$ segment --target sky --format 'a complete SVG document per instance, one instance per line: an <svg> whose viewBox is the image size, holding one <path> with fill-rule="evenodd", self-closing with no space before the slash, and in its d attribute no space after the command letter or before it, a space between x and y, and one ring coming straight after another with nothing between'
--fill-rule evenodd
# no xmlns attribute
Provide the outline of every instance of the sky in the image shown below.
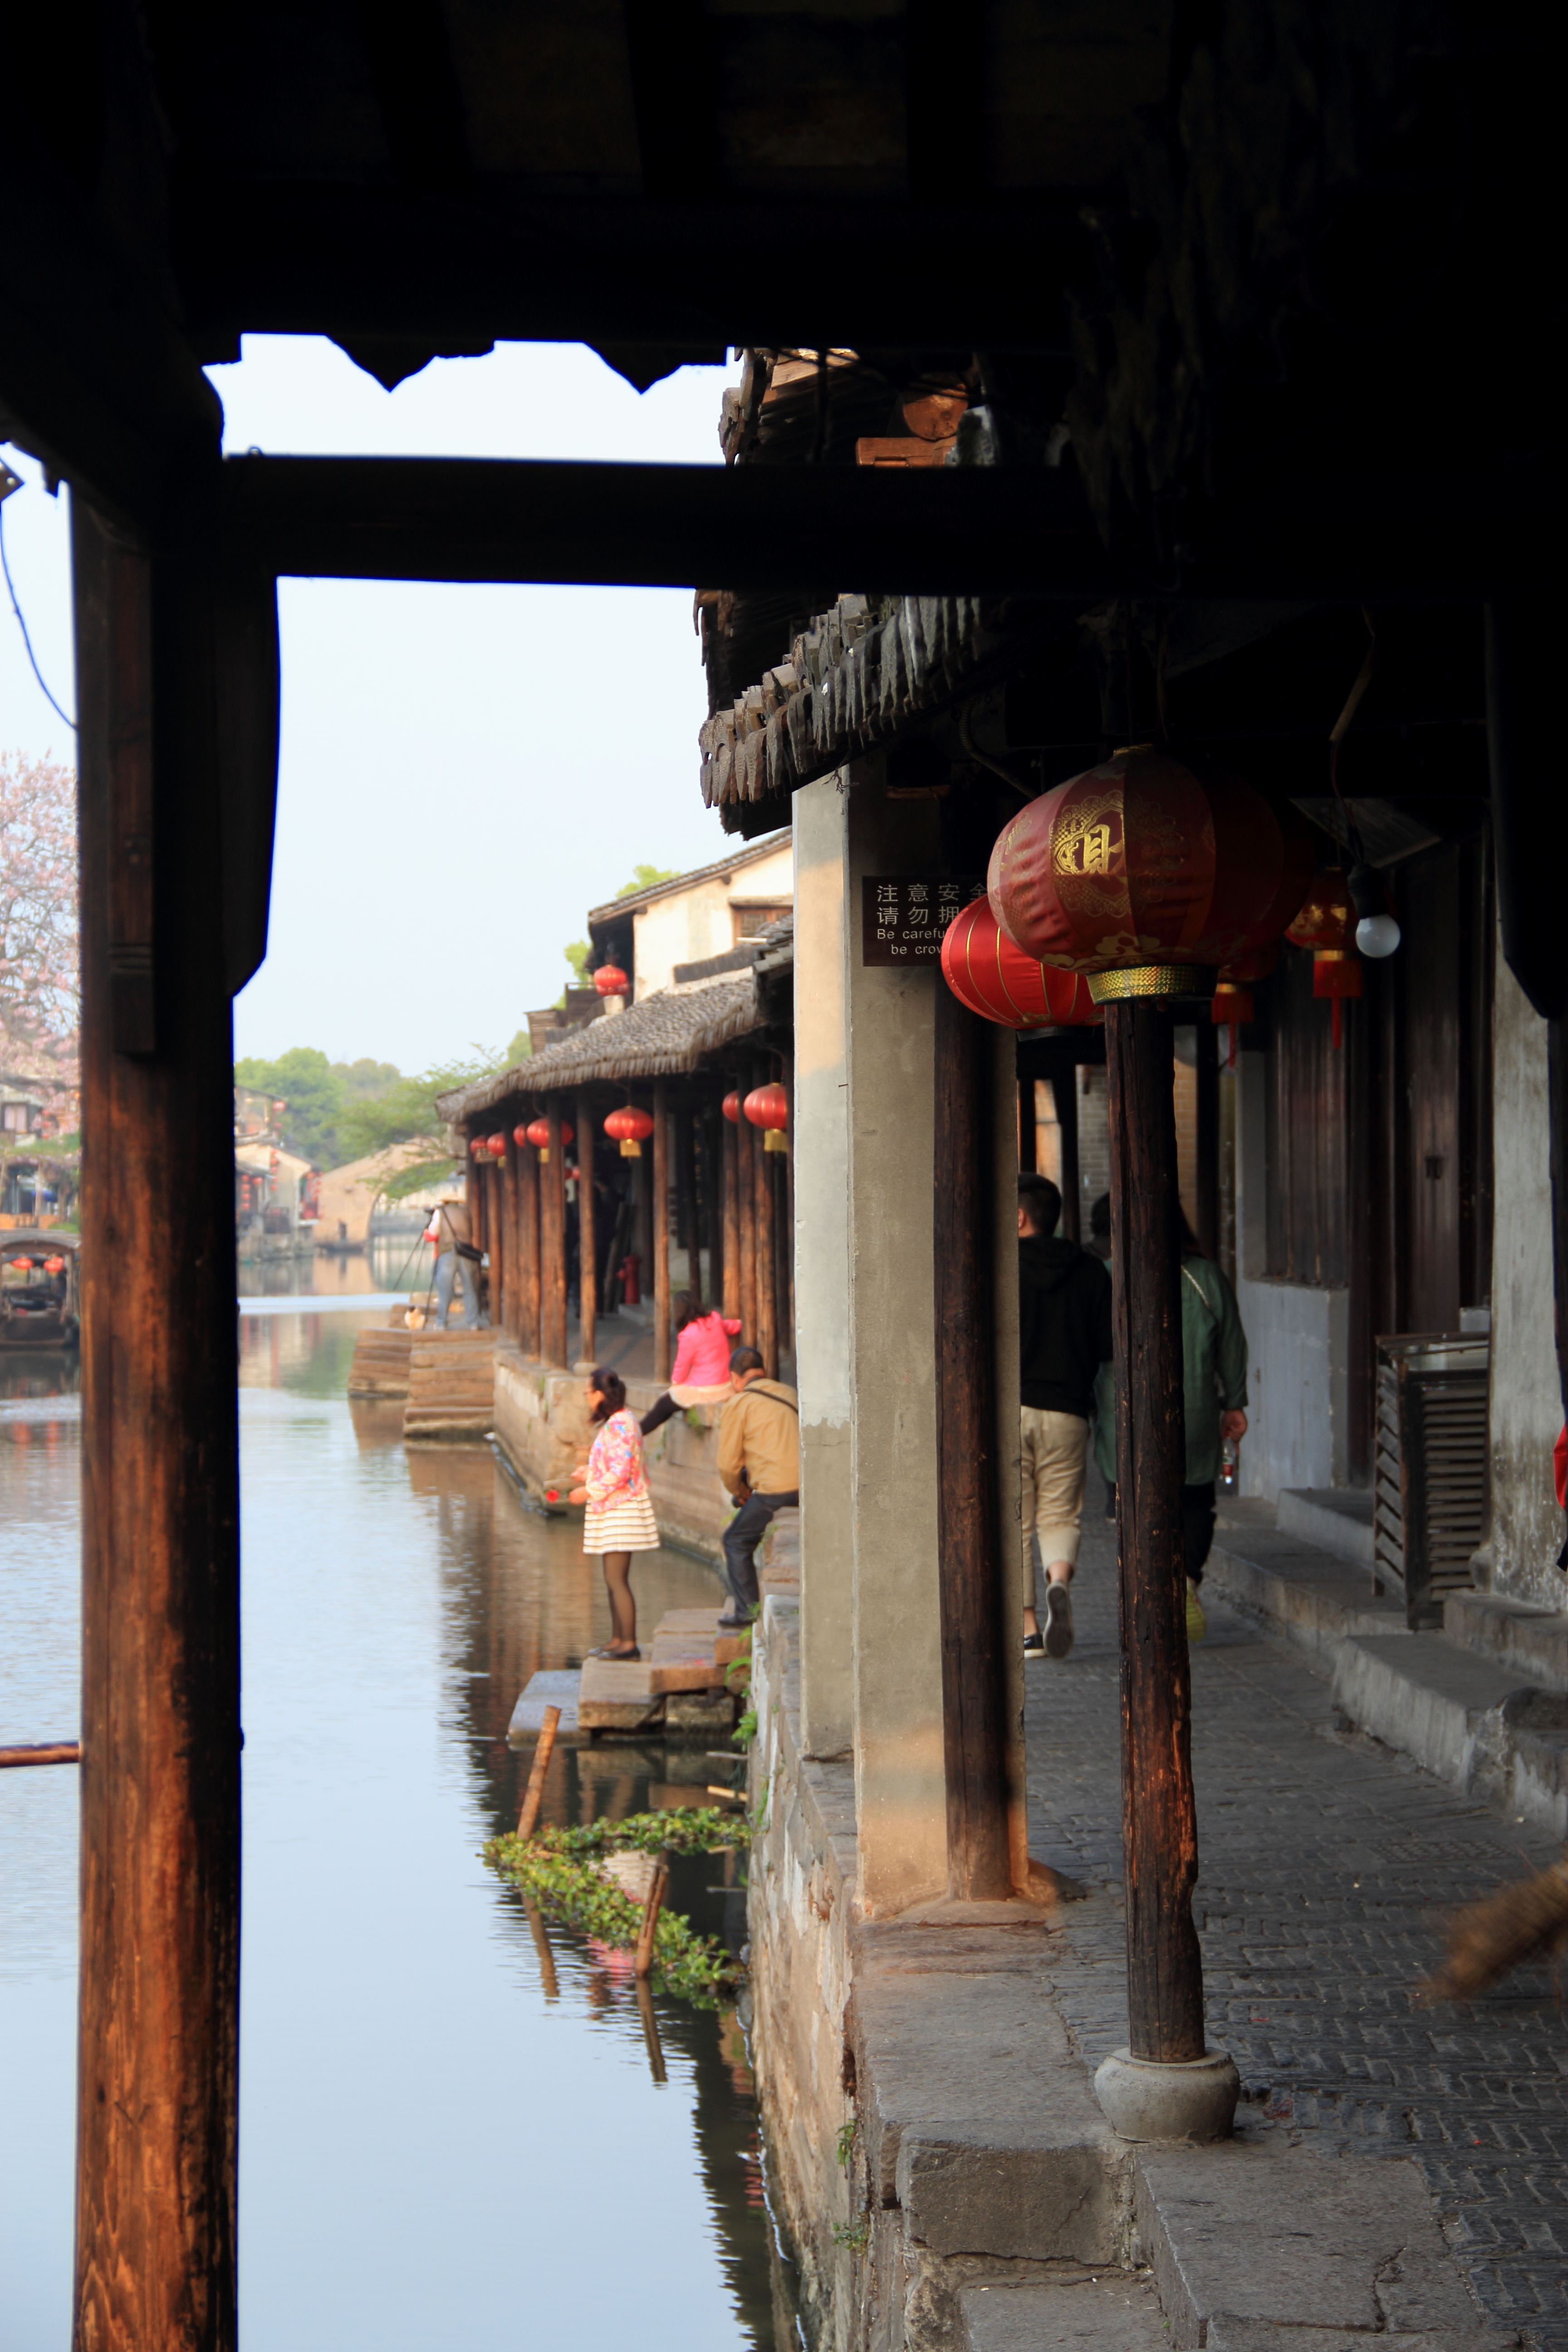
<svg viewBox="0 0 1568 2352"><path fill-rule="evenodd" d="M563 945L584 936L586 908L612 897L639 862L683 871L723 856L731 845L700 799L696 737L707 706L689 592L289 579L280 582L282 741L268 957L235 1004L236 1055L272 1056L296 1045L320 1045L332 1060L367 1056L415 1071L479 1046L500 1047L566 983ZM238 363L207 371L225 405L226 450L719 463L720 393L731 370L687 368L639 395L584 346L504 344L484 359L437 361L389 394L325 339L246 336ZM25 483L3 509L10 571L46 683L68 715L76 707L70 631L68 496L48 497L35 462L7 447L5 460ZM0 751L70 759L72 736L37 687L7 598L0 605Z"/></svg>

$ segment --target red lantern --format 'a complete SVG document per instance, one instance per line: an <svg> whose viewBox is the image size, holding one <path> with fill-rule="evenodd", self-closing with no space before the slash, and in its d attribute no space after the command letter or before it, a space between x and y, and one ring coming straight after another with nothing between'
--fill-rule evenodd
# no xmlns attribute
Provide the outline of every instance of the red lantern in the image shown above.
<svg viewBox="0 0 1568 2352"><path fill-rule="evenodd" d="M44 1260L44 1271L50 1275L58 1275L65 1271L67 1263L63 1256L51 1256Z"/></svg>
<svg viewBox="0 0 1568 2352"><path fill-rule="evenodd" d="M743 1114L751 1124L764 1130L763 1146L765 1151L780 1152L787 1150L784 1134L788 1122L788 1100L784 1088L775 1081L749 1091L742 1104Z"/></svg>
<svg viewBox="0 0 1568 2352"><path fill-rule="evenodd" d="M595 971L592 976L595 988L601 997L624 996L628 992L629 982L626 973L615 964L605 964Z"/></svg>
<svg viewBox="0 0 1568 2352"><path fill-rule="evenodd" d="M721 1107L724 1118L731 1123L738 1124L741 1117L741 1098L738 1090L731 1090L723 1099Z"/></svg>
<svg viewBox="0 0 1568 2352"><path fill-rule="evenodd" d="M942 946L942 968L946 983L962 1003L986 1020L1016 1029L1037 1026L1103 1024L1104 1012L1093 1003L1087 981L1079 973L1064 971L1025 955L1003 932L986 899L981 898L963 908L949 927Z"/></svg>
<svg viewBox="0 0 1568 2352"><path fill-rule="evenodd" d="M1089 974L1096 1002L1133 995L1169 995L1213 987L1207 973L1258 949L1283 928L1301 903L1310 873L1310 838L1303 822L1238 778L1205 765L1201 772L1165 751L1135 745L1027 804L1005 829L993 852L988 879L990 904L1004 930L1021 950L1047 964Z"/></svg>
<svg viewBox="0 0 1568 2352"><path fill-rule="evenodd" d="M655 1121L647 1112L629 1104L610 1113L603 1123L606 1135L618 1141L621 1157L638 1158L642 1156L642 1142L654 1133Z"/></svg>
<svg viewBox="0 0 1568 2352"><path fill-rule="evenodd" d="M1361 961L1351 944L1357 918L1342 871L1331 869L1313 877L1301 907L1285 934L1294 944L1313 951L1313 995L1331 1001L1331 1044L1337 1051L1342 1045L1342 1001L1360 998L1363 992Z"/></svg>
<svg viewBox="0 0 1568 2352"><path fill-rule="evenodd" d="M486 1148L491 1158L499 1160L504 1158L506 1147L506 1138L503 1132L497 1131L487 1138Z"/></svg>
<svg viewBox="0 0 1568 2352"><path fill-rule="evenodd" d="M525 1146L531 1140L529 1126L520 1124L513 1129L513 1141L520 1149Z"/></svg>
<svg viewBox="0 0 1568 2352"><path fill-rule="evenodd" d="M548 1162L550 1152L550 1125L546 1118L539 1118L529 1123L523 1133L525 1140L540 1152L542 1161ZM569 1122L562 1121L560 1129L560 1137L563 1148L571 1146L574 1139L574 1132Z"/></svg>
<svg viewBox="0 0 1568 2352"><path fill-rule="evenodd" d="M1255 1006L1250 983L1272 971L1279 961L1277 942L1221 969L1211 1004L1211 1024L1229 1027L1228 1065L1234 1068L1237 1057L1238 1028L1255 1018Z"/></svg>
<svg viewBox="0 0 1568 2352"><path fill-rule="evenodd" d="M469 1150L471 1156L477 1159L484 1154L487 1149L486 1139L479 1137L476 1137L470 1140Z"/></svg>

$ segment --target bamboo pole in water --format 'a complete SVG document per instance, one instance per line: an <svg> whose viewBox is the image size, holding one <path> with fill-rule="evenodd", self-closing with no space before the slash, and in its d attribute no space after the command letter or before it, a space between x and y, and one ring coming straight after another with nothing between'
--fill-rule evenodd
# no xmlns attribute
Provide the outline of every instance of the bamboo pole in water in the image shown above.
<svg viewBox="0 0 1568 2352"><path fill-rule="evenodd" d="M80 1762L80 1744L73 1740L49 1743L16 1744L0 1748L0 1769Z"/></svg>
<svg viewBox="0 0 1568 2352"><path fill-rule="evenodd" d="M542 1728L520 1812L517 1835L525 1840L533 1835L542 1804L545 1779L554 1746L562 1710L558 1706L549 1706L544 1711Z"/></svg>
<svg viewBox="0 0 1568 2352"><path fill-rule="evenodd" d="M637 1979L646 1979L651 1972L657 1924L668 1887L668 1858L661 1856L657 1865L645 1904L635 1957L635 1974Z"/></svg>

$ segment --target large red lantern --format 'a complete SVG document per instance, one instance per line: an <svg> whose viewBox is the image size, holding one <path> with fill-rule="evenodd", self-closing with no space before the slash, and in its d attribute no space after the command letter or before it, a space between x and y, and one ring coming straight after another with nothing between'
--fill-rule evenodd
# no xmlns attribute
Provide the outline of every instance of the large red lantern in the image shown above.
<svg viewBox="0 0 1568 2352"><path fill-rule="evenodd" d="M732 1124L738 1124L741 1117L741 1097L738 1090L731 1090L723 1099L721 1108L724 1118Z"/></svg>
<svg viewBox="0 0 1568 2352"><path fill-rule="evenodd" d="M630 1104L609 1113L604 1123L605 1134L619 1142L621 1157L640 1158L642 1154L642 1142L654 1133L655 1122L650 1114Z"/></svg>
<svg viewBox="0 0 1568 2352"><path fill-rule="evenodd" d="M627 993L629 986L628 977L625 971L614 964L606 964L599 967L592 974L594 987L601 997L624 996Z"/></svg>
<svg viewBox="0 0 1568 2352"><path fill-rule="evenodd" d="M1235 1067L1239 1026L1255 1019L1255 1005L1250 984L1273 971L1279 960L1278 942L1273 943L1221 969L1211 1004L1211 1023L1215 1026L1229 1027L1228 1065Z"/></svg>
<svg viewBox="0 0 1568 2352"><path fill-rule="evenodd" d="M1313 997L1331 1001L1331 1044L1337 1051L1342 1045L1342 1001L1360 998L1363 992L1362 965L1352 943L1357 918L1344 874L1336 868L1313 876L1305 898L1285 935L1295 944L1313 951Z"/></svg>
<svg viewBox="0 0 1568 2352"><path fill-rule="evenodd" d="M747 1121L763 1130L763 1147L766 1151L780 1152L787 1150L784 1132L788 1124L788 1098L783 1085L771 1082L748 1092L742 1107Z"/></svg>
<svg viewBox="0 0 1568 2352"><path fill-rule="evenodd" d="M1103 1024L1104 1013L1092 1001L1087 980L1080 974L1045 965L1016 948L999 926L987 900L980 898L963 908L946 929L941 953L942 974L950 989L968 1008L988 1021L1016 1029L1047 1025Z"/></svg>
<svg viewBox="0 0 1568 2352"><path fill-rule="evenodd" d="M504 1158L506 1147L506 1138L504 1132L499 1131L490 1135L486 1140L486 1150L492 1158L499 1160Z"/></svg>
<svg viewBox="0 0 1568 2352"><path fill-rule="evenodd" d="M1199 770L1152 746L1133 746L1027 804L1008 824L994 848L988 878L990 904L1002 928L1019 949L1043 963L1088 974L1095 1001L1211 991L1213 971L1263 946L1289 922L1300 905L1310 876L1310 837L1303 821L1235 775L1205 765Z"/></svg>
<svg viewBox="0 0 1568 2352"><path fill-rule="evenodd" d="M547 1119L540 1117L530 1123L524 1132L526 1141L539 1150L542 1161L548 1162L550 1152L550 1127ZM569 1122L562 1121L560 1129L560 1137L563 1148L570 1146L574 1140L574 1130Z"/></svg>

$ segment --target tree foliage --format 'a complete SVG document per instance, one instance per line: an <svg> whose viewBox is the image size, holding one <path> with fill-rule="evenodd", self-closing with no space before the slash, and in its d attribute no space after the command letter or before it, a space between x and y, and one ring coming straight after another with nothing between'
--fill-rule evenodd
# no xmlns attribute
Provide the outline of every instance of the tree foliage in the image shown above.
<svg viewBox="0 0 1568 2352"><path fill-rule="evenodd" d="M73 770L52 762L28 761L16 754L0 754L0 1065L57 1095L78 1084L79 1004L76 780Z"/></svg>
<svg viewBox="0 0 1568 2352"><path fill-rule="evenodd" d="M661 869L650 864L644 863L634 866L632 879L619 887L616 895L617 899L622 899L659 884L679 878L679 869Z"/></svg>
<svg viewBox="0 0 1568 2352"><path fill-rule="evenodd" d="M248 1057L235 1063L236 1084L257 1089L284 1102L285 1108L277 1117L278 1129L285 1147L325 1169L337 1164L342 1156L340 1127L349 1099L342 1076L319 1048L296 1047L275 1058Z"/></svg>

